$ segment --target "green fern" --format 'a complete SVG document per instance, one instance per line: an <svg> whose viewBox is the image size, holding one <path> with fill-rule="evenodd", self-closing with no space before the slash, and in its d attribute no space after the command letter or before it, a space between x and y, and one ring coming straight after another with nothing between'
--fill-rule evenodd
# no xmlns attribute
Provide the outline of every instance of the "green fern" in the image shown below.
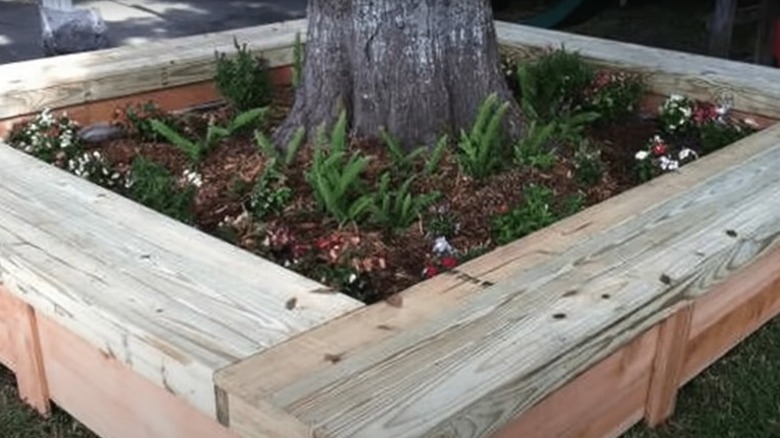
<svg viewBox="0 0 780 438"><path fill-rule="evenodd" d="M313 190L315 199L321 208L328 213L341 224L351 221L357 222L365 218L370 212L374 200L371 195L365 193L364 184L361 175L369 163L369 159L357 153L348 153L347 148L346 112L342 112L330 135L326 133L324 127L320 127L311 165L306 174L306 178Z"/></svg>
<svg viewBox="0 0 780 438"><path fill-rule="evenodd" d="M424 169L424 174L431 175L438 167L443 157L447 147L449 146L449 138L447 135L443 135L438 141L437 143L427 156Z"/></svg>
<svg viewBox="0 0 780 438"><path fill-rule="evenodd" d="M405 229L421 216L423 212L438 199L439 193L434 193L415 195L411 193L411 185L415 179L414 175L407 178L399 188L392 188L392 181L390 173L386 171L380 178L375 195L372 216L372 221L386 229Z"/></svg>
<svg viewBox="0 0 780 438"><path fill-rule="evenodd" d="M399 171L405 174L414 170L414 166L419 157L423 155L426 151L425 147L419 147L409 152L405 150L398 140L382 128L380 131L380 136L386 146L391 158L394 168Z"/></svg>
<svg viewBox="0 0 780 438"><path fill-rule="evenodd" d="M499 103L497 94L490 94L480 107L477 117L470 132L461 131L461 137L458 147L458 159L463 171L475 178L482 179L489 176L499 170L503 166L504 154L501 143L502 139L502 122L510 106L508 102Z"/></svg>
<svg viewBox="0 0 780 438"><path fill-rule="evenodd" d="M269 138L259 131L255 131L255 143L260 151L270 160L273 160L275 164L281 163L282 167L287 168L294 162L298 152L305 138L306 130L301 126L293 135L284 150L284 154L282 154Z"/></svg>

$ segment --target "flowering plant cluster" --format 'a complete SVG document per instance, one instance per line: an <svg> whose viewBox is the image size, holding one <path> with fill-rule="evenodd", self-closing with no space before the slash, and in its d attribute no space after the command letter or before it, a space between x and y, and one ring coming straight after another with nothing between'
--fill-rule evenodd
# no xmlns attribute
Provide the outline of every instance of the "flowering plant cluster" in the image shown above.
<svg viewBox="0 0 780 438"><path fill-rule="evenodd" d="M663 135L656 135L648 141L646 147L636 153L637 173L640 180L646 181L662 173L677 170L681 166L696 159L701 155L714 151L736 141L753 132L755 122L749 119L740 121L731 116L730 112L732 105L728 102L713 103L696 101L681 95L673 94L659 107L659 121Z"/></svg>
<svg viewBox="0 0 780 438"><path fill-rule="evenodd" d="M446 237L437 237L434 242L432 249L432 256L422 271L422 276L425 278L432 278L442 272L454 269L459 263L459 262L456 256L457 252L453 246L449 242Z"/></svg>
<svg viewBox="0 0 780 438"><path fill-rule="evenodd" d="M56 116L49 109L45 109L30 121L13 131L7 140L10 145L48 163L53 164L76 175L108 188L120 187L124 184L121 173L111 170L104 157L99 151L86 151L78 137L79 125L64 113Z"/></svg>
<svg viewBox="0 0 780 438"><path fill-rule="evenodd" d="M595 73L592 81L584 91L584 96L587 110L597 112L602 120L617 120L635 111L644 91L644 85L639 75L620 71L600 70Z"/></svg>

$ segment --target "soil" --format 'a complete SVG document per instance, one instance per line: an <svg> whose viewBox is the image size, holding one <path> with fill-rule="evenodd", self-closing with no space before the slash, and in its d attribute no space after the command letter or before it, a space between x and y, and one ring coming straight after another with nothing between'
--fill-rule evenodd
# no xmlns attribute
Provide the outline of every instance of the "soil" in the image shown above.
<svg viewBox="0 0 780 438"><path fill-rule="evenodd" d="M416 223L404 230L387 232L374 227L341 226L317 211L311 188L304 177L313 149L305 147L288 173L288 184L295 196L285 210L264 220L264 233L258 235L254 226L244 222L243 231L229 239L240 246L368 302L381 300L420 281L431 273L423 271L436 263L432 248L435 238L439 236L435 222L458 230L446 236L456 250L459 263L496 246L492 236L490 224L493 217L519 204L523 199L523 187L533 183L553 189L557 200L578 194L584 201L584 207L600 202L637 184L633 166L634 155L658 129L654 121L632 116L627 119L592 130L591 136L603 145L602 156L606 168L599 182L586 188L575 178L571 147L559 145L557 162L548 170L514 166L481 182L468 177L461 172L453 154L445 154L435 175L419 177L413 185L415 193L440 192L440 200ZM193 207L195 227L223 238L220 222L240 217L247 208L247 193L237 193L237 186L249 187L261 174L267 162L248 134L224 141L201 163L202 185L198 188ZM116 169L127 170L135 156L142 156L163 164L176 175L181 175L190 164L183 151L167 143L144 143L131 137L111 141L98 146ZM352 149L362 151L372 162L365 175L367 181L376 181L384 167L378 164L391 162L386 146L375 141L352 140ZM202 131L208 119L225 120L231 116L229 108L218 108L213 110L181 117L185 132ZM291 101L291 90L279 91L273 105L278 110L271 119L271 124L282 118ZM359 275L359 282L347 282L349 274L338 274L346 268Z"/></svg>

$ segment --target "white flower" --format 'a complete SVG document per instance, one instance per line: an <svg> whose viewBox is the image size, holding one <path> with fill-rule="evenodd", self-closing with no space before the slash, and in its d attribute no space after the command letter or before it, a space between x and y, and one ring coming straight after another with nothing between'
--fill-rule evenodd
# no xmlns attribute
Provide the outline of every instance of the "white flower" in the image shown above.
<svg viewBox="0 0 780 438"><path fill-rule="evenodd" d="M684 160L690 157L694 159L698 159L698 154L693 150L689 148L684 148L679 151L678 156L679 160Z"/></svg>
<svg viewBox="0 0 780 438"><path fill-rule="evenodd" d="M754 129L758 129L761 127L760 126L756 120L752 118L744 118L743 121L745 124Z"/></svg>
<svg viewBox="0 0 780 438"><path fill-rule="evenodd" d="M663 171L673 171L679 169L679 161L669 159L666 155L660 157L660 161L659 166Z"/></svg>
<svg viewBox="0 0 780 438"><path fill-rule="evenodd" d="M436 237L432 250L433 253L437 255L450 254L455 252L454 248L451 245L447 240L446 237Z"/></svg>
<svg viewBox="0 0 780 438"><path fill-rule="evenodd" d="M202 184L202 176L198 173L190 169L185 169L182 175L182 177L186 183L194 186L199 188Z"/></svg>
<svg viewBox="0 0 780 438"><path fill-rule="evenodd" d="M649 152L645 150L641 150L636 153L635 158L637 160L644 160L648 158L649 154Z"/></svg>

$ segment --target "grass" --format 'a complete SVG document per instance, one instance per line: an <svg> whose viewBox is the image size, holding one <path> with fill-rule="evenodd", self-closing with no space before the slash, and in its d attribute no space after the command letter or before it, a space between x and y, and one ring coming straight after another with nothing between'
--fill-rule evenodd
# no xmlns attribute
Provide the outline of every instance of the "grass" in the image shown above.
<svg viewBox="0 0 780 438"><path fill-rule="evenodd" d="M51 418L43 419L38 413L20 401L18 396L15 379L9 370L0 366L0 437L5 438L97 438L88 429L74 420L60 409L55 408Z"/></svg>
<svg viewBox="0 0 780 438"><path fill-rule="evenodd" d="M780 437L780 318L777 317L685 386L680 392L675 415L663 426L655 430L640 424L628 431L622 438L761 438Z"/></svg>

